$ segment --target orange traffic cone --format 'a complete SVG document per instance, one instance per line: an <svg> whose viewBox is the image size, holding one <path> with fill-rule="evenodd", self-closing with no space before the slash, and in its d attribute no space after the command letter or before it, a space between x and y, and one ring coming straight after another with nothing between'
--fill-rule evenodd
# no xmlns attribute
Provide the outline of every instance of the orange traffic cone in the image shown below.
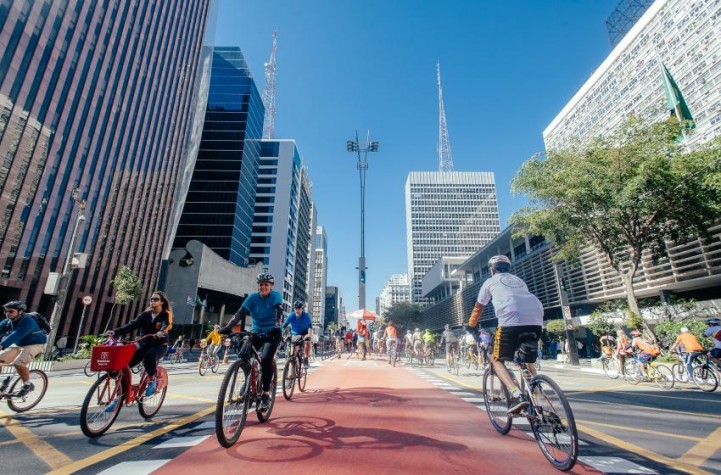
<svg viewBox="0 0 721 475"><path fill-rule="evenodd" d="M228 359L228 347L226 346L225 348L224 355L223 359L222 364L225 365L229 364Z"/></svg>

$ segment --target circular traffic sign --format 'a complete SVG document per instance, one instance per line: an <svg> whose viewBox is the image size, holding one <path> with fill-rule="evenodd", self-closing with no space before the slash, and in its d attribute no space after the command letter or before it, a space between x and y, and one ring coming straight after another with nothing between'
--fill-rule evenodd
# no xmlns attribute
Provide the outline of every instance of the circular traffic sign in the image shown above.
<svg viewBox="0 0 721 475"><path fill-rule="evenodd" d="M85 295L82 299L82 303L87 306L91 304L93 300L92 296L89 295Z"/></svg>

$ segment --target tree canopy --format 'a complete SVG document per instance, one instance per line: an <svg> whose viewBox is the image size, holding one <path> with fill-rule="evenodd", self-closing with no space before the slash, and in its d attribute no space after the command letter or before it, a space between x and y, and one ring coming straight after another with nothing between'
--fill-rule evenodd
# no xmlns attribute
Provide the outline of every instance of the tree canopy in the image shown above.
<svg viewBox="0 0 721 475"><path fill-rule="evenodd" d="M529 196L529 205L515 213L511 218L516 234L543 235L557 248L556 259L575 263L584 249L591 245L602 252L623 280L630 310L638 315L639 310L632 283L645 250L655 257L665 256L667 242L682 242L694 236L709 238L708 226L721 215L721 137L693 151L688 151L682 139L685 128L675 120L647 124L631 118L612 136L598 138L585 145L577 143L564 150L552 150L535 156L524 163L512 181L513 193Z"/></svg>
<svg viewBox="0 0 721 475"><path fill-rule="evenodd" d="M143 292L143 285L141 281L129 267L125 266L121 266L111 283L115 291L114 300L116 304L125 305L141 297Z"/></svg>
<svg viewBox="0 0 721 475"><path fill-rule="evenodd" d="M409 302L397 302L387 309L383 316L386 322L392 322L401 329L407 329L419 325L421 318L421 308L418 304L414 304Z"/></svg>

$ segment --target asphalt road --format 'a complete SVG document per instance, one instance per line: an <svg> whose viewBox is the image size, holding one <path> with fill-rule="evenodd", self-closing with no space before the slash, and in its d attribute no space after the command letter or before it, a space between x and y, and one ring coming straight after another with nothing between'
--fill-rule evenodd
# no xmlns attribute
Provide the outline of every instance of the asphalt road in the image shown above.
<svg viewBox="0 0 721 475"><path fill-rule="evenodd" d="M197 445L218 449L212 430L212 414L224 367L219 374L198 375L193 362L174 366L168 365L170 384L166 400L159 414L152 421L144 421L135 407L124 407L118 419L106 435L94 440L87 439L78 429L79 406L92 381L80 373L52 374L48 392L41 404L26 414L14 414L6 406L0 407L0 456L4 473L98 473L126 463L141 464L148 460L174 460ZM590 368L571 368L544 362L543 371L555 379L566 392L572 404L582 442L579 459L585 464L606 473L721 473L721 392L703 393L687 386L667 392L645 384L635 386L594 373ZM393 369L420 381L436 381L434 391L469 392L469 402L480 398L480 371L462 370L459 376L448 374L438 361L434 368L401 367ZM338 361L316 363L309 379L309 387L333 366L342 366L347 374L361 362L345 359ZM281 400L276 408L277 414L282 415L285 402ZM474 422L490 425L485 415ZM173 443L174 437L185 443ZM379 359L372 364L384 364Z"/></svg>

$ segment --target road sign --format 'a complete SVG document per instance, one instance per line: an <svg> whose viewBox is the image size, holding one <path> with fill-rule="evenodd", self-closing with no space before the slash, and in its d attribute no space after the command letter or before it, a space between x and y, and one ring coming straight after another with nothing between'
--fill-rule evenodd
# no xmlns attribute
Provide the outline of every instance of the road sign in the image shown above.
<svg viewBox="0 0 721 475"><path fill-rule="evenodd" d="M82 299L82 303L86 306L91 304L93 300L92 296L88 295L85 295Z"/></svg>

